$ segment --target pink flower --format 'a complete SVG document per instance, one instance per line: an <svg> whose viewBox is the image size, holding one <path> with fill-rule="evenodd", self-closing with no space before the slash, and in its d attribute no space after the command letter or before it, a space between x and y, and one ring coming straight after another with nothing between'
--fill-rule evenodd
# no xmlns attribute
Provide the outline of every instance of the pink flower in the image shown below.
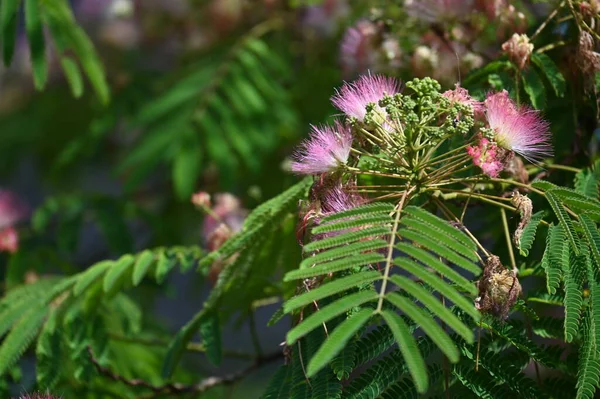
<svg viewBox="0 0 600 399"><path fill-rule="evenodd" d="M351 83L345 83L337 93L331 99L334 106L350 117L354 117L360 121L364 120L366 113L366 106L371 103L377 104L385 95L393 95L400 92L400 84L396 79L380 75L373 75L367 74L360 77L355 81Z"/></svg>
<svg viewBox="0 0 600 399"><path fill-rule="evenodd" d="M205 208L210 207L211 203L211 198L209 193L203 191L199 191L199 192L194 193L191 198L191 201L194 206L201 208Z"/></svg>
<svg viewBox="0 0 600 399"><path fill-rule="evenodd" d="M0 229L11 226L25 218L28 213L28 207L12 192L5 190L0 190Z"/></svg>
<svg viewBox="0 0 600 399"><path fill-rule="evenodd" d="M12 227L8 227L0 230L0 252L7 251L5 252L13 253L17 251L19 242L18 241L18 232Z"/></svg>
<svg viewBox="0 0 600 399"><path fill-rule="evenodd" d="M473 0L405 0L405 5L407 13L413 17L431 23L459 19L469 15L473 10Z"/></svg>
<svg viewBox="0 0 600 399"><path fill-rule="evenodd" d="M475 99L469 95L468 90L459 86L459 84L457 83L454 90L449 90L443 93L443 96L447 98L452 102L460 103L464 105L472 108L475 115L482 115L484 110L483 104Z"/></svg>
<svg viewBox="0 0 600 399"><path fill-rule="evenodd" d="M519 107L508 97L508 92L504 91L489 95L484 103L486 108L486 115L489 126L495 133L494 140L498 146L517 153L532 163L544 157L552 155L551 136L548 123L541 118L539 112L525 107Z"/></svg>
<svg viewBox="0 0 600 399"><path fill-rule="evenodd" d="M321 204L321 211L325 216L338 213L355 208L366 203L366 199L356 193L350 193L351 187L339 185L333 186L335 187L330 188L322 195Z"/></svg>
<svg viewBox="0 0 600 399"><path fill-rule="evenodd" d="M502 160L502 150L497 147L496 145L485 138L481 138L476 146L467 146L467 152L472 159L474 164L482 169L485 174L493 178L497 177L499 173L503 170L504 164Z"/></svg>
<svg viewBox="0 0 600 399"><path fill-rule="evenodd" d="M230 235L241 230L248 212L243 208L239 199L230 193L223 193L215 195L215 205L204 219L202 229L202 236L212 251L219 247L213 244L215 240L224 242L221 238L223 235L224 228L230 229ZM209 201L208 206L211 206Z"/></svg>
<svg viewBox="0 0 600 399"><path fill-rule="evenodd" d="M349 127L343 125L337 120L334 126L312 126L312 130L309 138L302 143L300 148L294 155L295 160L291 166L293 172L300 174L321 174L334 171L347 162L349 156L353 138Z"/></svg>
<svg viewBox="0 0 600 399"><path fill-rule="evenodd" d="M375 48L375 41L378 34L378 30L376 26L373 22L366 20L360 20L353 26L349 27L342 38L340 52L340 60L345 77L349 75L353 72L362 72L367 70L375 65L378 57L378 54Z"/></svg>

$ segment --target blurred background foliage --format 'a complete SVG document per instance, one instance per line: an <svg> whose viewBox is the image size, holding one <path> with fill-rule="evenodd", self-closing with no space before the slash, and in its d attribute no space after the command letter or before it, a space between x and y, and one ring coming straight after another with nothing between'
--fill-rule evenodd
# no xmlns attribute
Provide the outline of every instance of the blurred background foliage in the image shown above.
<svg viewBox="0 0 600 399"><path fill-rule="evenodd" d="M285 330L265 327L279 297L295 289L278 281L282 272L296 267L300 254L294 239L295 217L288 215L306 191L306 185L275 202L281 225L262 227L269 245L253 250L262 280L240 272L237 283L209 293L218 280L219 266L205 267L200 274L191 272L204 248L212 251L207 218L190 201L193 192L232 193L234 197L221 197L223 213L243 220L246 212L299 181L289 173L289 156L312 124L331 122L334 111L328 100L341 83L365 72L382 72L406 79L431 75L449 89L458 82L479 95L502 88L538 109L551 121L557 161L581 167L589 165L597 151L596 65L576 68L578 45L576 24L554 19L544 31L534 33L558 2L473 1L467 22L456 23L456 15L445 16L405 6L403 1L367 0L71 0L0 0L0 25L4 66L0 70L0 180L2 188L14 192L30 210L18 228L18 251L0 253L2 291L29 299L21 288L31 285L37 294L48 292L59 283L48 276L71 276L104 259L113 259L128 268L135 260L123 256L151 248L158 263L155 279L142 280L142 270L131 296L126 296L108 282L87 296L85 301L74 301L59 329L69 350L46 349L57 334L48 320L43 328L49 330L37 344L38 375L34 371L35 354L29 352L21 362L2 365L1 398L51 385L66 398L125 397L167 397L171 394L119 382L115 376L99 373L96 361L126 379L140 379L159 387L172 380L190 384L214 373L225 377L251 361L247 347L278 352ZM220 316L203 327L223 325L225 347L233 343L239 347L207 356L227 359L218 370L193 354L207 348L191 346L183 367L165 374L165 359L172 336L217 292ZM521 80L501 46L517 31L535 36L535 48L545 50L533 57ZM255 381L209 389L202 397L259 397L273 368L260 371ZM9 299L2 301L0 310L13 310L14 322L27 306L14 310ZM39 363L50 362L44 373L60 368L59 374L39 376ZM167 272L177 265L185 274L166 278ZM179 397L200 397L198 393L179 392ZM559 171L551 171L560 180L571 179ZM0 321L4 335L12 324ZM87 352L102 348L96 359ZM0 360L12 359L0 349ZM135 257L137 270L142 254ZM46 306L56 298L44 298Z"/></svg>

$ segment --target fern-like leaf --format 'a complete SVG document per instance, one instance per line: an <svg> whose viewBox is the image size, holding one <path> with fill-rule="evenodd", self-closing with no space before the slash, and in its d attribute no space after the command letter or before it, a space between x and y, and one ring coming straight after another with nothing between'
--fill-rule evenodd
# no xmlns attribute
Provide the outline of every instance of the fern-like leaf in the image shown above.
<svg viewBox="0 0 600 399"><path fill-rule="evenodd" d="M560 201L557 195L554 194L553 189L545 193L546 198L548 202L551 206L562 227L567 238L575 254L579 254L579 247L576 238L575 230L572 222L564 207Z"/></svg>
<svg viewBox="0 0 600 399"><path fill-rule="evenodd" d="M527 257L535 239L536 235L537 229L541 221L546 214L545 210L533 214L530 221L524 228L519 241L518 245L519 251L521 255Z"/></svg>

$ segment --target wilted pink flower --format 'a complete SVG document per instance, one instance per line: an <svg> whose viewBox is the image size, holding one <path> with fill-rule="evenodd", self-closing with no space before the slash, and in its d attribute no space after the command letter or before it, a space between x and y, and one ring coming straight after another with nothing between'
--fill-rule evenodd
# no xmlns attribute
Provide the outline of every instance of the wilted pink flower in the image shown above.
<svg viewBox="0 0 600 399"><path fill-rule="evenodd" d="M460 19L469 15L473 10L473 0L405 0L405 7L408 14L414 17L430 23Z"/></svg>
<svg viewBox="0 0 600 399"><path fill-rule="evenodd" d="M13 253L17 251L19 242L18 241L18 234L16 230L12 227L6 227L0 231L0 252L6 251L7 252Z"/></svg>
<svg viewBox="0 0 600 399"><path fill-rule="evenodd" d="M396 79L382 75L375 75L367 74L360 77L352 83L345 83L337 93L331 99L334 106L350 117L354 117L360 121L364 120L366 113L366 106L371 103L377 104L386 95L393 95L400 92L400 83Z"/></svg>
<svg viewBox="0 0 600 399"><path fill-rule="evenodd" d="M366 202L365 198L356 193L351 193L352 187L346 187L341 185L337 185L330 188L322 195L321 204L321 212L325 215L335 214L341 212L352 209L358 206L365 204Z"/></svg>
<svg viewBox="0 0 600 399"><path fill-rule="evenodd" d="M529 61L534 48L527 35L514 33L511 38L502 44L502 49L511 61L522 71L529 62Z"/></svg>
<svg viewBox="0 0 600 399"><path fill-rule="evenodd" d="M472 159L474 164L482 169L483 173L494 178L503 170L504 164L502 160L503 156L501 155L502 151L496 145L485 138L481 138L476 146L467 146L467 152Z"/></svg>
<svg viewBox="0 0 600 399"><path fill-rule="evenodd" d="M0 229L11 226L23 219L27 216L28 208L14 193L6 190L0 190Z"/></svg>
<svg viewBox="0 0 600 399"><path fill-rule="evenodd" d="M321 174L334 171L348 160L353 139L350 128L336 121L334 126L312 126L312 130L309 138L302 143L300 148L294 155L295 160L291 166L293 172L301 174Z"/></svg>
<svg viewBox="0 0 600 399"><path fill-rule="evenodd" d="M549 124L541 118L539 112L525 107L518 107L509 97L508 92L504 91L488 95L484 103L486 108L486 115L489 126L495 133L494 140L498 146L516 153L522 156L530 162L534 162L544 157L552 155L551 138L549 130Z"/></svg>
<svg viewBox="0 0 600 399"><path fill-rule="evenodd" d="M467 89L463 88L457 83L455 89L444 92L443 96L447 98L452 102L459 103L472 108L475 115L483 114L484 109L483 104L479 101L471 97Z"/></svg>

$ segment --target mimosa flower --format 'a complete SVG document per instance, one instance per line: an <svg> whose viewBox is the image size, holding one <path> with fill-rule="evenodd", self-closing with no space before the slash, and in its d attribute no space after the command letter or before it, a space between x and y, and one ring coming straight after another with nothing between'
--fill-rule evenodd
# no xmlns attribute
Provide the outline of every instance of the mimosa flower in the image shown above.
<svg viewBox="0 0 600 399"><path fill-rule="evenodd" d="M483 104L479 101L470 96L468 90L464 89L457 84L456 85L454 90L449 90L443 93L443 96L447 98L452 102L459 103L472 108L475 115L483 114L484 109Z"/></svg>
<svg viewBox="0 0 600 399"><path fill-rule="evenodd" d="M331 99L334 106L350 117L353 117L363 122L367 112L366 108L368 104L376 104L387 95L391 96L400 92L401 87L399 81L393 78L380 75L373 75L367 74L360 77L355 81L351 83L345 83L337 93Z"/></svg>
<svg viewBox="0 0 600 399"><path fill-rule="evenodd" d="M486 108L486 116L489 126L494 132L494 141L500 147L516 153L531 162L538 161L543 158L552 155L551 136L548 123L541 118L539 112L525 107L518 107L509 97L508 92L504 91L489 95L484 103Z"/></svg>
<svg viewBox="0 0 600 399"><path fill-rule="evenodd" d="M315 174L321 174L337 170L341 165L345 164L348 160L353 139L350 128L337 121L334 126L313 126L309 139L303 142L300 148L294 155L295 160L290 167L295 173L308 175Z"/></svg>
<svg viewBox="0 0 600 399"><path fill-rule="evenodd" d="M476 146L467 146L467 152L472 159L474 164L482 169L483 173L493 178L497 177L500 172L504 169L503 154L503 150L498 148L497 145L482 137Z"/></svg>

